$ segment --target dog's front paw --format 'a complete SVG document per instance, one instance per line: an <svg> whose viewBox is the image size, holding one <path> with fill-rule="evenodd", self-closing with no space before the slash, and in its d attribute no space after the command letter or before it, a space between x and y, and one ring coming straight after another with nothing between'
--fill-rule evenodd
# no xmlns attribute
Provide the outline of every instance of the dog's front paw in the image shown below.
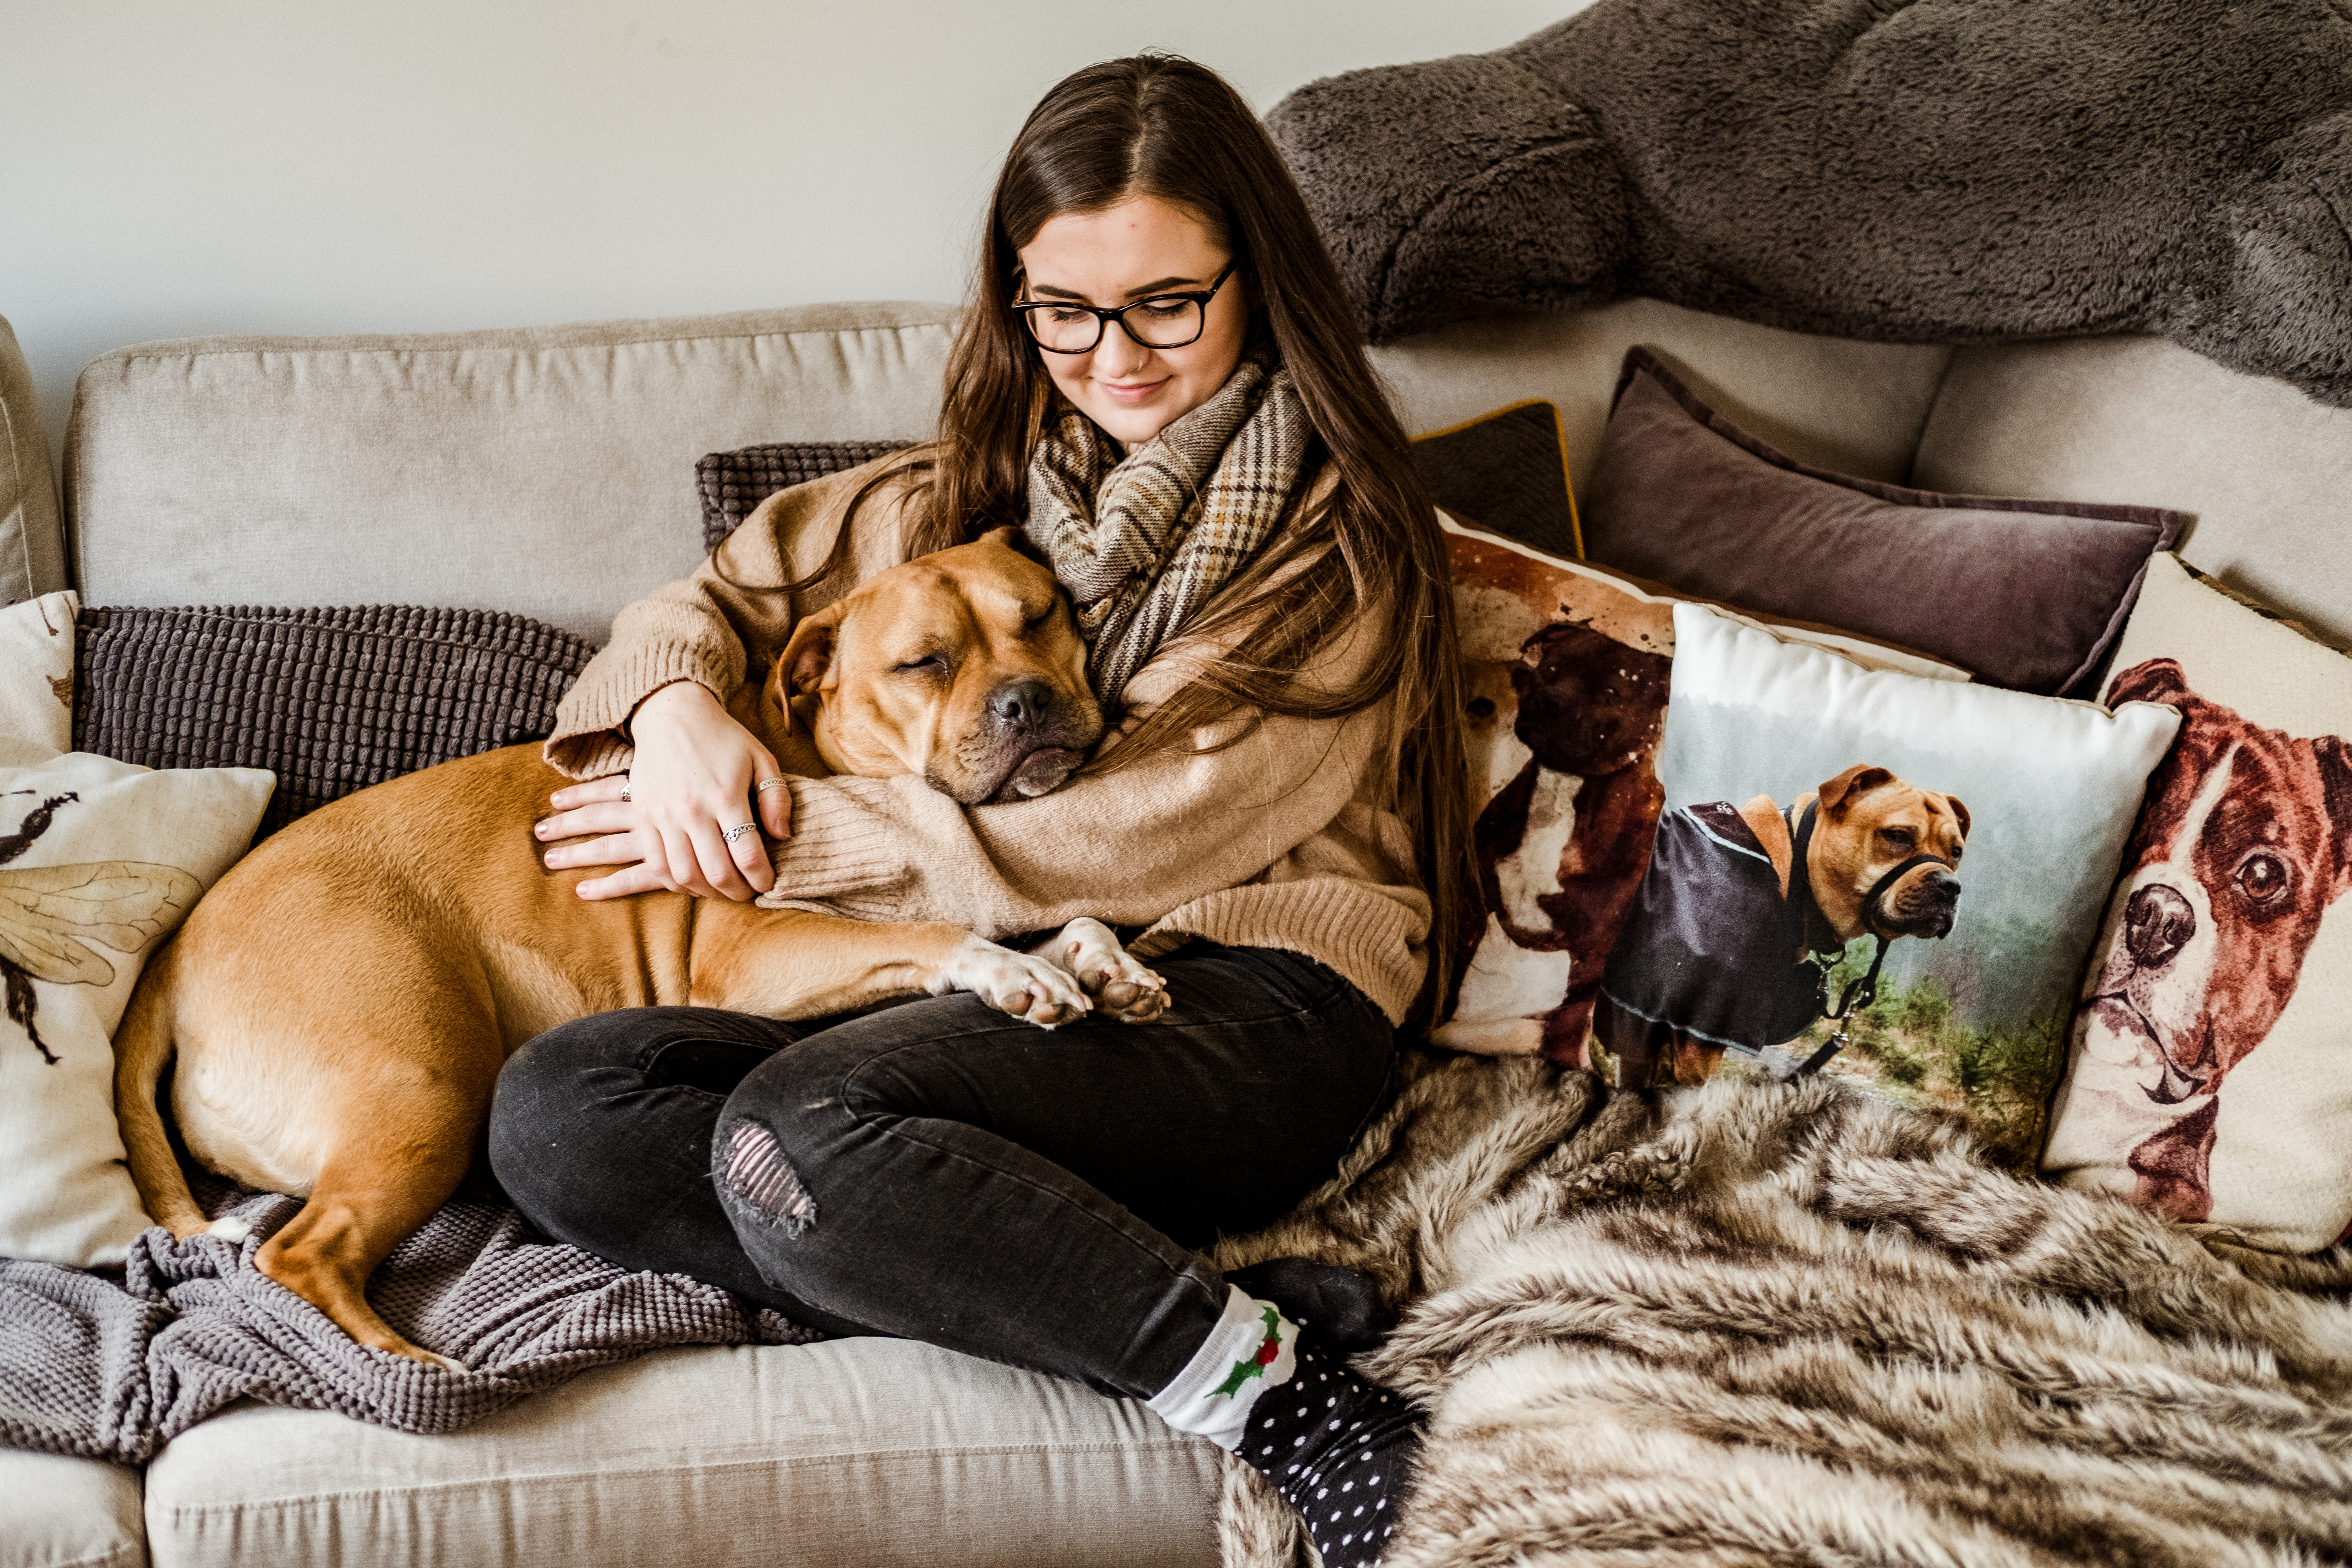
<svg viewBox="0 0 2352 1568"><path fill-rule="evenodd" d="M1038 951L1072 973L1106 1017L1123 1022L1145 1022L1160 1016L1169 1005L1164 979L1128 953L1110 929L1098 920L1082 917L1068 923Z"/></svg>
<svg viewBox="0 0 2352 1568"><path fill-rule="evenodd" d="M993 1007L1046 1029L1074 1021L1092 1010L1092 1005L1075 975L1045 958L1016 952L969 935L949 956L929 989L933 995L958 990L971 992Z"/></svg>

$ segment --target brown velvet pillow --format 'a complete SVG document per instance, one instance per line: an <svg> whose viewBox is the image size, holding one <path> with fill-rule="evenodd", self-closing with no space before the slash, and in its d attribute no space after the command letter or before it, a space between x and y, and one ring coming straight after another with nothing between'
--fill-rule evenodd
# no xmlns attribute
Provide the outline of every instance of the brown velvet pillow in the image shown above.
<svg viewBox="0 0 2352 1568"><path fill-rule="evenodd" d="M1980 681L2036 693L2084 695L2128 614L2152 553L2171 547L2188 521L2184 513L2147 507L1959 496L1908 489L1806 468L1713 412L1645 348L1629 350L1583 510L1588 557L1691 595L1737 604L1754 613L1834 626L1931 655L1975 672Z"/></svg>

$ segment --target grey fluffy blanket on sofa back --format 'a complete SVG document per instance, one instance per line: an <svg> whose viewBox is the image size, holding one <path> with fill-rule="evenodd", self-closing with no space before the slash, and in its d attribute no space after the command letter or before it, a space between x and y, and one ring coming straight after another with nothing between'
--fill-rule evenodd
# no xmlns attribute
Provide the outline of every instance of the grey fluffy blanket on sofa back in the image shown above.
<svg viewBox="0 0 2352 1568"><path fill-rule="evenodd" d="M1580 308L1631 293L1789 329L1874 341L1968 341L2126 331L2162 333L2236 370L2285 379L2324 403L2352 405L2352 4L2329 0L1604 0L1504 50L1345 74L1298 89L1269 115L1377 342L1482 314Z"/></svg>

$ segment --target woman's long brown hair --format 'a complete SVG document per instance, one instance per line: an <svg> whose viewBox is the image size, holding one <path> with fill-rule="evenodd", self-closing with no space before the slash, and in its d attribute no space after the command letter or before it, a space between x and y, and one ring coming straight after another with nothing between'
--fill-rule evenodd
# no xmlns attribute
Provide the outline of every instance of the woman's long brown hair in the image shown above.
<svg viewBox="0 0 2352 1568"><path fill-rule="evenodd" d="M1271 342L1290 372L1318 437L1307 464L1337 470L1328 503L1296 513L1284 531L1185 631L1209 638L1246 630L1246 655L1229 654L1136 728L1101 767L1191 742L1195 728L1240 712L1328 719L1360 712L1390 698L1378 757L1395 785L1392 805L1412 837L1434 911L1428 946L1433 970L1413 1022L1425 1026L1450 995L1464 941L1467 856L1460 676L1446 548L1405 437L1358 342L1356 319L1321 237L1281 156L1244 100L1216 73L1179 57L1147 55L1089 66L1057 83L1033 110L1010 150L993 192L972 301L949 361L938 441L908 464L928 470L909 555L947 547L1027 517L1027 470L1053 393L1037 350L1009 308L1019 295L1019 250L1055 215L1100 211L1133 195L1152 195L1194 213L1234 254L1250 293L1253 342ZM1359 680L1340 690L1300 682L1300 671L1339 633L1359 623L1381 643Z"/></svg>

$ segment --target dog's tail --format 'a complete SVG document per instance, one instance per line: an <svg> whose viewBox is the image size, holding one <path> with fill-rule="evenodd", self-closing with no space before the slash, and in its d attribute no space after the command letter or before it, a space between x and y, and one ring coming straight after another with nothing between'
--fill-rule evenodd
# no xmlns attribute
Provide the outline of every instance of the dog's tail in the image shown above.
<svg viewBox="0 0 2352 1568"><path fill-rule="evenodd" d="M206 1230L210 1223L195 1202L163 1126L156 1098L161 1073L173 1053L173 977L176 942L168 941L145 967L114 1037L116 1111L133 1180L147 1215L182 1238Z"/></svg>

